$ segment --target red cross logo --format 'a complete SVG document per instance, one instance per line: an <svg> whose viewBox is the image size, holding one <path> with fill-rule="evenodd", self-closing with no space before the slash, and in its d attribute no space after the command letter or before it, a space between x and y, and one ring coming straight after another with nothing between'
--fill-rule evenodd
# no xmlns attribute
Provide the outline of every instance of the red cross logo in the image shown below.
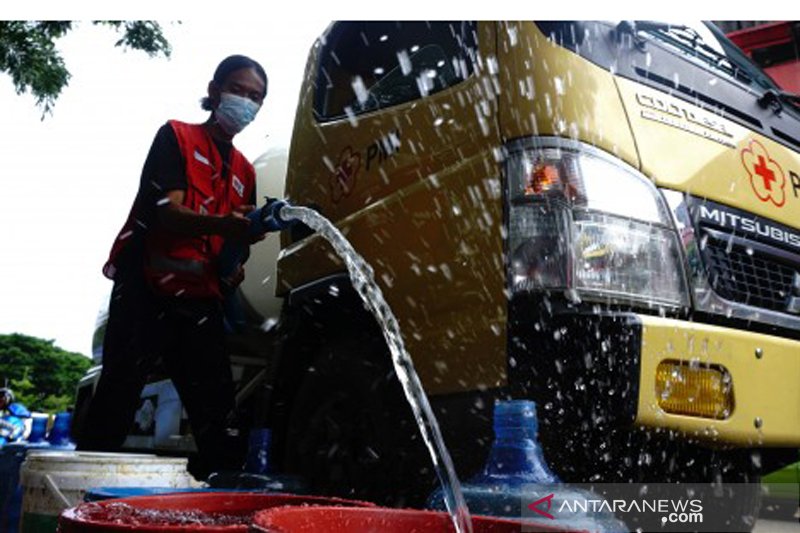
<svg viewBox="0 0 800 533"><path fill-rule="evenodd" d="M359 152L354 152L350 146L346 146L340 154L338 164L329 180L331 191L332 200L336 203L351 193L355 185L356 179L360 169L361 160L361 156Z"/></svg>
<svg viewBox="0 0 800 533"><path fill-rule="evenodd" d="M748 174L751 187L758 198L763 202L771 201L776 207L783 207L786 198L785 191L786 178L781 167L775 160L771 159L765 147L756 140L752 140L747 148L741 151L741 160Z"/></svg>
<svg viewBox="0 0 800 533"><path fill-rule="evenodd" d="M772 190L771 183L776 180L774 171L773 173L766 164L765 160L763 156L759 155L758 158L758 163L755 167L755 172L763 178L764 187L768 190Z"/></svg>
<svg viewBox="0 0 800 533"><path fill-rule="evenodd" d="M556 519L553 515L549 513L552 505L552 501L554 494L552 493L528 505L529 509L547 518L552 519ZM542 510L538 507L541 503L546 503L547 507L546 511Z"/></svg>

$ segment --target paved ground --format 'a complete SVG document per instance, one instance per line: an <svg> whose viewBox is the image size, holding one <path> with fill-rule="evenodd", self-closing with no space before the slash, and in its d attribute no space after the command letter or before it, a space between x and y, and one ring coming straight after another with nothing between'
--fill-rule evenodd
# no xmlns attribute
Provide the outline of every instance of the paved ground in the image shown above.
<svg viewBox="0 0 800 533"><path fill-rule="evenodd" d="M800 523L795 515L797 511L797 507L793 504L789 503L785 500L778 500L776 501L766 501L762 502L762 510L761 515L753 531L755 533L784 533L795 532L800 533Z"/></svg>
<svg viewBox="0 0 800 533"><path fill-rule="evenodd" d="M781 533L800 532L800 524L797 520L791 521L783 521L767 519L759 519L752 533Z"/></svg>

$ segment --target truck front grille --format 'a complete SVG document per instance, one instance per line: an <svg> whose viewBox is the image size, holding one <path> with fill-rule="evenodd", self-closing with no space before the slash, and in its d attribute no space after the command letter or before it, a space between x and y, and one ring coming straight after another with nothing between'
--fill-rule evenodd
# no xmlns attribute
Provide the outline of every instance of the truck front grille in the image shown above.
<svg viewBox="0 0 800 533"><path fill-rule="evenodd" d="M800 278L800 255L790 253L781 249L714 230L702 229L701 247L709 282L713 290L720 296L730 301L779 312L787 312L790 298L797 295L799 289L795 286Z"/></svg>

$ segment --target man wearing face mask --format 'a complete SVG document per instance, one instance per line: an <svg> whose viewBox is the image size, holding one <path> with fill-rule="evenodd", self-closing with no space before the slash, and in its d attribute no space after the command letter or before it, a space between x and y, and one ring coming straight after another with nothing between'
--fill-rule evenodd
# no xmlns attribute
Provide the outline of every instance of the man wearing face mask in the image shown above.
<svg viewBox="0 0 800 533"><path fill-rule="evenodd" d="M244 277L242 268L221 280L218 261L223 242L228 239L250 242L248 213L253 210L256 198L254 166L232 145L232 139L254 119L267 93L267 77L261 65L246 56L236 55L224 59L217 68L201 106L211 113L206 123L192 124L171 120L158 130L143 168L139 189L128 219L113 245L103 273L114 281L103 347L103 369L81 433L76 435L79 450L119 451L131 426L143 386L159 360L176 387L186 411L199 452L197 461L190 463L190 471L200 479L217 470L240 468L243 451L226 432L226 421L235 403L229 356L226 349L221 300L225 292L235 289Z"/></svg>

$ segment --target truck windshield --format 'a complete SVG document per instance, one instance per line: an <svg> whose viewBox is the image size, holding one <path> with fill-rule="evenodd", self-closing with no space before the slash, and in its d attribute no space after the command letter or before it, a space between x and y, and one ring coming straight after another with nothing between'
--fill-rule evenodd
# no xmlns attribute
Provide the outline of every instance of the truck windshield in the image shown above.
<svg viewBox="0 0 800 533"><path fill-rule="evenodd" d="M771 107L778 113L784 109L784 103L796 112L800 111L800 96L783 91L772 79L734 44L724 34L717 26L710 22L684 23L671 23L644 21L623 21L617 24L618 31L637 33L641 32L652 37L683 54L692 57L714 71L735 79L754 92L761 107Z"/></svg>
<svg viewBox="0 0 800 533"><path fill-rule="evenodd" d="M642 21L636 21L635 28L650 35L680 51L705 63L713 69L761 91L769 90L780 91L776 83L754 63L712 23L692 23L672 24Z"/></svg>

